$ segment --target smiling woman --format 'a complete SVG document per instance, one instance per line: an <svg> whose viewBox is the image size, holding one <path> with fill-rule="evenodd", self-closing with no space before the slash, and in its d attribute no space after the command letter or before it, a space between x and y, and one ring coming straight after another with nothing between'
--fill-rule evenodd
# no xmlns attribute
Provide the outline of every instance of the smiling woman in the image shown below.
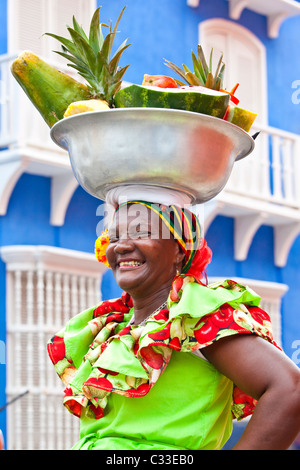
<svg viewBox="0 0 300 470"><path fill-rule="evenodd" d="M283 353L273 341L269 315L259 307L260 298L250 289L231 280L212 285L204 284L206 266L211 260L211 253L200 233L200 222L191 211L177 204L169 205L130 199L125 204L115 200L115 216L105 235L101 260L110 266L117 282L124 292L120 299L104 301L74 317L48 344L48 351L56 370L66 386L64 403L68 410L81 419L80 439L73 449L131 450L184 449L220 449L230 437L233 417L239 419L254 414L235 449L287 449L299 431L299 370Z"/></svg>

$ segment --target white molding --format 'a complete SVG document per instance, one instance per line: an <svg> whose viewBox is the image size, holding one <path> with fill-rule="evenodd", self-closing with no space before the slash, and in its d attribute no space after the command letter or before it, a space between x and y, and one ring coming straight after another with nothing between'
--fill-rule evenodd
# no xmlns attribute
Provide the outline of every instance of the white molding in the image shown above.
<svg viewBox="0 0 300 470"><path fill-rule="evenodd" d="M245 215L236 217L234 223L234 258L239 261L243 261L247 259L248 254L250 246L257 231L267 218L267 214L258 212L259 213Z"/></svg>
<svg viewBox="0 0 300 470"><path fill-rule="evenodd" d="M2 158L2 151L0 154L1 159L0 168L1 173L0 184L0 215L5 215L8 207L9 201L16 184L20 177L26 169L28 164L22 158L17 152L12 151L8 153Z"/></svg>
<svg viewBox="0 0 300 470"><path fill-rule="evenodd" d="M231 19L237 20L239 19L241 15L243 10L249 6L249 0L229 0L229 15Z"/></svg>
<svg viewBox="0 0 300 470"><path fill-rule="evenodd" d="M63 174L57 175L52 177L51 186L51 205L50 220L50 224L56 226L62 226L65 220L65 216L71 199L77 187L78 187L78 183L73 174L68 172Z"/></svg>
<svg viewBox="0 0 300 470"><path fill-rule="evenodd" d="M286 12L277 12L279 13L275 13L268 16L267 19L268 36L273 39L277 38L279 36L279 32L281 25L285 19L287 19L290 15Z"/></svg>
<svg viewBox="0 0 300 470"><path fill-rule="evenodd" d="M9 201L16 184L23 173L46 176L51 178L51 196L50 219L50 224L56 226L64 225L65 215L75 190L79 186L72 172L68 156L66 152L53 152L33 147L27 146L10 150L4 150L0 152L0 170L1 174L0 183L0 215L6 215Z"/></svg>
<svg viewBox="0 0 300 470"><path fill-rule="evenodd" d="M195 8L199 6L200 0L187 0L187 5L191 7Z"/></svg>
<svg viewBox="0 0 300 470"><path fill-rule="evenodd" d="M289 253L293 244L295 240L300 234L300 222L292 222L290 223L276 226L274 229L274 251L275 265L278 267L283 267L286 265Z"/></svg>
<svg viewBox="0 0 300 470"><path fill-rule="evenodd" d="M64 273L71 273L79 275L99 278L108 269L105 265L97 261L94 254L68 249L56 247L39 245L13 245L0 247L0 255L2 259L6 264L7 271L28 271L40 269L44 271L50 271Z"/></svg>
<svg viewBox="0 0 300 470"><path fill-rule="evenodd" d="M293 0L229 0L229 17L235 20L239 20L242 13L245 8L267 17L267 24L268 36L273 39L278 37L281 24L289 17L300 15L300 3Z"/></svg>

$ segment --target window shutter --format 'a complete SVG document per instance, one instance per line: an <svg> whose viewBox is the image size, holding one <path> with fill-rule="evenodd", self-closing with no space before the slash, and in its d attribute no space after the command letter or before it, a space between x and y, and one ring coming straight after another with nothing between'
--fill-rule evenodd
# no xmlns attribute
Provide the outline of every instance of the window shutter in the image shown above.
<svg viewBox="0 0 300 470"><path fill-rule="evenodd" d="M209 56L210 50L212 46L214 50L214 59L216 67L221 51L223 53L223 59L226 65L224 79L224 86L229 91L236 83L240 84L236 94L240 100L240 104L242 108L248 109L258 114L256 123L267 124L267 98L266 59L264 46L254 34L245 28L230 21L221 19L213 19L202 22L199 27L200 42L204 48L205 53Z"/></svg>
<svg viewBox="0 0 300 470"><path fill-rule="evenodd" d="M10 0L8 14L9 30L8 34L9 38L9 52L16 52L28 49L47 60L59 63L66 64L66 60L51 51L56 50L60 50L60 46L59 42L43 34L49 32L68 37L68 33L66 29L66 25L72 26L73 14L86 31L88 30L90 21L93 13L96 7L96 0Z"/></svg>
<svg viewBox="0 0 300 470"><path fill-rule="evenodd" d="M44 40L41 35L45 32L46 23L45 22L46 18L45 9L45 0L10 0L8 3L8 24L9 52L16 52L24 50L30 50L39 55L44 55Z"/></svg>

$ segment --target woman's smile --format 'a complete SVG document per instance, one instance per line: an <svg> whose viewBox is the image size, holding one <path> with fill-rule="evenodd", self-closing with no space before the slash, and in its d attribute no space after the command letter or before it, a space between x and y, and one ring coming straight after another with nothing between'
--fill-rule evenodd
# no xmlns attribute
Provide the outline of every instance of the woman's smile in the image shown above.
<svg viewBox="0 0 300 470"><path fill-rule="evenodd" d="M121 270L125 270L134 269L138 268L145 264L145 261L138 260L132 259L128 259L124 260L120 260L116 265L116 268Z"/></svg>

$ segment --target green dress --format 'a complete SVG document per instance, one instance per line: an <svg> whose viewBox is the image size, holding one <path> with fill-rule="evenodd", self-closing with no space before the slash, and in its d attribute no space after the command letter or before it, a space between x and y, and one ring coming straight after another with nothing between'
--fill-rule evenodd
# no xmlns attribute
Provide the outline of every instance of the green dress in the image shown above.
<svg viewBox="0 0 300 470"><path fill-rule="evenodd" d="M132 300L125 292L120 299L102 302L97 306L80 313L69 321L65 328L50 340L47 347L49 355L59 376L66 386L64 404L68 410L81 420L80 439L73 449L132 450L181 450L220 449L229 438L232 430L232 418L241 419L251 414L256 406L255 400L245 394L203 358L197 356L193 353L227 335L242 334L256 334L274 344L269 317L259 306L260 298L250 289L230 280L208 286L202 285L189 276L181 275L173 286L168 299L167 308L154 313L143 327L128 324L133 313Z"/></svg>

